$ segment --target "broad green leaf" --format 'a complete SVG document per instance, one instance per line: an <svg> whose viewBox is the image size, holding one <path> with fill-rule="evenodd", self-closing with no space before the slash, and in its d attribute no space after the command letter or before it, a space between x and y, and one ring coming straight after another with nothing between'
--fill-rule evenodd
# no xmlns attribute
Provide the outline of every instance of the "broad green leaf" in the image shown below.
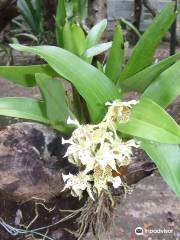
<svg viewBox="0 0 180 240"><path fill-rule="evenodd" d="M131 56L125 68L120 77L120 81L126 79L131 76L140 71L151 64L152 62L155 51L162 38L168 30L171 25L175 19L177 15L178 14L174 12L175 3L173 2L169 4L154 18L154 19L152 23L145 32L140 39L137 44L134 48Z"/></svg>
<svg viewBox="0 0 180 240"><path fill-rule="evenodd" d="M58 2L56 10L55 25L56 23L56 40L57 44L59 47L63 47L63 28L65 24L66 14L65 0L58 0Z"/></svg>
<svg viewBox="0 0 180 240"><path fill-rule="evenodd" d="M120 132L145 139L154 141L162 143L176 144L180 144L180 128L178 125L170 115L162 108L157 104L149 99L142 99L139 104L138 104L133 108L129 121L125 123L120 123L116 126Z"/></svg>
<svg viewBox="0 0 180 240"><path fill-rule="evenodd" d="M0 115L13 117L26 119L40 122L46 124L50 123L49 122L45 110L45 106L44 102L29 98L19 97L7 97L3 98L0 98Z"/></svg>
<svg viewBox="0 0 180 240"><path fill-rule="evenodd" d="M160 143L151 142L143 140L141 143L141 146L155 163L157 166L159 170L161 175L174 192L180 197L180 149L178 145L158 144Z"/></svg>
<svg viewBox="0 0 180 240"><path fill-rule="evenodd" d="M86 47L87 49L92 47L97 44L100 40L107 26L107 20L105 19L103 20L94 26L88 33L86 41Z"/></svg>
<svg viewBox="0 0 180 240"><path fill-rule="evenodd" d="M71 25L67 20L66 22L63 29L63 43L64 49L65 49L73 53L75 53L73 38L72 36Z"/></svg>
<svg viewBox="0 0 180 240"><path fill-rule="evenodd" d="M112 42L106 42L108 43L104 43L98 44L86 50L83 56L86 58L89 58L95 56L104 52L108 50L112 47Z"/></svg>
<svg viewBox="0 0 180 240"><path fill-rule="evenodd" d="M117 81L119 78L120 74L122 70L122 66L124 59L124 46L122 29L121 29L120 25L117 25L115 30L114 35L112 46L109 57L108 58L106 66L105 73L114 83L117 83Z"/></svg>
<svg viewBox="0 0 180 240"><path fill-rule="evenodd" d="M124 81L119 82L119 84L123 91L136 91L142 93L150 84L157 78L159 74L167 69L179 59L180 59L180 53L178 53L165 59L146 68L132 76L128 78L123 80Z"/></svg>
<svg viewBox="0 0 180 240"><path fill-rule="evenodd" d="M74 50L76 54L76 55L81 56L84 52L86 48L86 40L85 35L81 27L76 24L73 24L71 28L72 33L72 37L74 45Z"/></svg>
<svg viewBox="0 0 180 240"><path fill-rule="evenodd" d="M48 117L50 123L53 127L61 132L66 133L70 132L73 128L68 125L67 126L67 121L68 117L71 117L71 119L75 118L68 107L66 100L66 94L64 86L61 80L59 79L54 79L44 74L36 74L36 80L39 87L41 91L46 108L46 113Z"/></svg>
<svg viewBox="0 0 180 240"><path fill-rule="evenodd" d="M28 87L31 87L36 85L35 77L35 73L43 73L48 75L54 77L58 75L53 69L46 64L41 64L43 65L38 65L20 66L0 66L0 76L18 84Z"/></svg>
<svg viewBox="0 0 180 240"><path fill-rule="evenodd" d="M155 81L148 87L142 96L143 97L152 99L154 101L164 108L165 108L170 104L176 99L176 97L180 95L180 61L179 61L158 76Z"/></svg>
<svg viewBox="0 0 180 240"><path fill-rule="evenodd" d="M52 68L59 74L64 78L70 81L76 88L79 93L85 100L89 108L90 113L93 121L96 122L100 121L104 115L106 111L105 102L120 98L120 93L112 82L101 72L96 68L89 64L73 54L63 49L52 46L45 46L29 47L18 44L12 44L11 46L17 50L22 51L30 52L36 54L45 59Z"/></svg>

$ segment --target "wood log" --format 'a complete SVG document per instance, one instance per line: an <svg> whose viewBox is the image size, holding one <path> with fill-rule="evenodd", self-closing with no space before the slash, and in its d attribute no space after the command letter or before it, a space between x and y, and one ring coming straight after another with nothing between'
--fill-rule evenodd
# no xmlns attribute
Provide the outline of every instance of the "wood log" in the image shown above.
<svg viewBox="0 0 180 240"><path fill-rule="evenodd" d="M61 219L64 215L58 209L71 209L78 208L81 203L74 198L67 195L69 193L61 193L64 184L61 176L62 168L64 172L73 170L67 161L63 156L66 149L61 143L61 136L56 134L52 129L36 123L17 123L0 130L0 213L0 217L6 220L8 224L15 226L18 211L22 212L23 224L27 226L35 216L35 202L42 202L46 206L54 208L54 211L49 213L42 205L38 207L40 213L38 219L32 227L35 228L49 225ZM49 234L54 240L63 239L74 239L72 235L64 231L64 227L75 228L72 219L70 224L67 220L67 223L56 226ZM9 234L0 225L0 236L5 240L16 239ZM18 235L17 239L24 239L24 236Z"/></svg>
<svg viewBox="0 0 180 240"><path fill-rule="evenodd" d="M66 150L65 146L61 144L61 136L48 127L37 123L16 123L4 128L0 129L0 213L0 217L6 220L8 224L14 225L17 221L18 212L20 211L23 215L20 219L20 223L27 225L35 216L35 204L40 198L47 207L54 207L54 211L48 212L42 205L38 207L40 213L38 219L31 227L35 228L48 225L60 219L64 216L58 209L76 209L82 206L83 201L79 201L79 200L70 196L68 192L61 192L64 185L62 178L62 172L66 173L75 171L74 167L63 157ZM128 183L133 184L151 173L154 169L153 165L149 162L139 161L138 162L134 161L133 164L128 167L124 177ZM60 224L48 232L48 236L52 236L54 240L63 239L73 239L72 235L64 231L64 227L74 229L77 227L73 220ZM12 238L0 225L0 236L5 240L16 239Z"/></svg>
<svg viewBox="0 0 180 240"><path fill-rule="evenodd" d="M39 124L23 123L17 123L19 124L12 125L0 131L0 191L8 194L8 198L15 199L18 201L25 201L30 199L33 197L42 197L47 200L54 196L58 195L62 189L62 185L61 172L54 167L59 161L61 165L65 162L62 157L65 151L64 147L61 143L61 139L57 137L53 131ZM57 147L57 151L60 155L56 157L53 156L54 147Z"/></svg>

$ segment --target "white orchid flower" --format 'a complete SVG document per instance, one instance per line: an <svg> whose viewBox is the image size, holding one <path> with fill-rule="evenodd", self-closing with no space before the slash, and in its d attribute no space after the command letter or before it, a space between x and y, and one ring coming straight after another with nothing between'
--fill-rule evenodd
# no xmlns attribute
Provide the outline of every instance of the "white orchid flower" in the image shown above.
<svg viewBox="0 0 180 240"><path fill-rule="evenodd" d="M62 191L64 191L66 189L71 189L71 192L72 190L74 196L78 196L80 200L82 197L82 192L88 188L88 191L90 191L91 186L89 182L92 181L92 176L90 175L88 175L83 172L80 172L76 175L74 175L70 173L67 175L62 174L63 179L65 183L65 186Z"/></svg>
<svg viewBox="0 0 180 240"><path fill-rule="evenodd" d="M122 184L121 178L118 176L117 176L113 178L112 183L114 188L117 188L121 186Z"/></svg>
<svg viewBox="0 0 180 240"><path fill-rule="evenodd" d="M113 178L113 171L118 171L117 169L121 166L127 166L131 161L133 153L132 147L138 148L139 144L133 139L125 141L116 133L115 124L118 121L127 121L130 116L132 106L138 103L138 101L134 100L127 102L121 102L120 100L116 100L111 103L107 101L106 106L109 106L108 111L102 122L96 125L86 124L88 125L80 125L77 120L68 119L67 123L76 125L78 127L73 132L71 138L67 140L62 138L62 144L69 144L65 155L71 163L78 167L81 171L76 175L70 174L62 176L65 183L65 186L63 190L70 189L72 195L81 199L83 196L83 192L86 191L90 197L90 198L94 200L93 192L99 196L102 191L109 191L109 183L115 188L121 187L122 181L119 176Z"/></svg>
<svg viewBox="0 0 180 240"><path fill-rule="evenodd" d="M67 122L68 125L76 125L78 128L80 125L80 124L77 119L71 119L71 117L68 117Z"/></svg>

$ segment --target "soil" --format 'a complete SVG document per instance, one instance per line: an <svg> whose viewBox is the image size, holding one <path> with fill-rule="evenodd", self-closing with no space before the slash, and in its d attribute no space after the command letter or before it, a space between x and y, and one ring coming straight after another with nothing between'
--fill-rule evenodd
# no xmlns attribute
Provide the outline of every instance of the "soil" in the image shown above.
<svg viewBox="0 0 180 240"><path fill-rule="evenodd" d="M138 239L161 240L180 240L180 201L170 189L166 184L158 173L159 172L155 172L154 174L144 179L138 183L132 193L127 196L117 208L115 213L114 226L109 238L112 240L134 240ZM0 79L0 97L9 96L28 96L39 97L39 92L37 88L29 89L23 88L15 85L3 79ZM174 104L168 109L173 116L180 124L180 98L178 98ZM160 59L168 55L167 42L159 48L156 56ZM142 227L144 231L145 235L143 237L135 234L135 227ZM90 232L83 240L93 240L95 239ZM164 229L169 231L169 233L151 233L155 230L163 231ZM148 229L152 232L150 233L146 233ZM5 120L1 116L0 121ZM143 153L142 157L145 157ZM0 238L1 240L1 233Z"/></svg>
<svg viewBox="0 0 180 240"><path fill-rule="evenodd" d="M122 204L117 207L116 214L114 221L114 227L110 235L110 239L115 240L136 240L140 239L157 240L180 240L180 201L161 178L157 172L139 182L133 192L127 198L123 200ZM148 230L164 229L168 230L172 230L172 233L164 234L148 233L143 236L136 236L135 231L136 227L142 227L144 231ZM95 238L90 234L83 240L95 240Z"/></svg>

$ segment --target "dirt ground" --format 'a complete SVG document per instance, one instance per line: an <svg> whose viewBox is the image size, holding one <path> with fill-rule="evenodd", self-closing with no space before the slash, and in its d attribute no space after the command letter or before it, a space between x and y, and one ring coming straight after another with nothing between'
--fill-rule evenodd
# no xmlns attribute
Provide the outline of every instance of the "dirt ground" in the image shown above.
<svg viewBox="0 0 180 240"><path fill-rule="evenodd" d="M114 226L111 234L110 235L110 240L136 240L140 239L155 240L180 240L180 201L164 182L157 172L138 183L133 191L127 198L123 200L122 204L117 207L114 222ZM171 233L162 234L156 233L146 233L145 231L149 229L150 230L162 230L166 229L171 231ZM143 237L135 235L135 229L138 227L143 228L145 234ZM88 234L84 240L95 240L91 234Z"/></svg>
<svg viewBox="0 0 180 240"><path fill-rule="evenodd" d="M112 232L109 239L114 240L134 240L138 239L159 240L180 240L180 201L164 182L156 171L154 174L144 179L138 183L132 193L127 196L127 198L122 201L122 204L117 207L115 214L114 224ZM22 88L18 87L11 83L0 78L0 97L9 96L33 96L37 97L39 94L37 89L27 90L26 88ZM171 113L175 116L177 121L180 123L180 99L178 99L175 104L171 108ZM160 47L157 53L157 57L160 58L166 57L168 53L167 44ZM137 227L143 228L144 234L143 236L134 234ZM83 240L94 240L95 238L90 234ZM156 233L159 231L166 231L166 233Z"/></svg>

